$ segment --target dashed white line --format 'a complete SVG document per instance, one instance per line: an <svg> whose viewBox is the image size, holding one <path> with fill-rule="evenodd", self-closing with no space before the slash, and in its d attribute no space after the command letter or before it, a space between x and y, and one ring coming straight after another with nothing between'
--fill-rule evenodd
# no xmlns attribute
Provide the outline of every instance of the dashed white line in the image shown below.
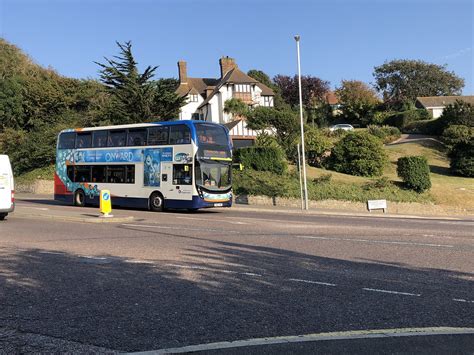
<svg viewBox="0 0 474 355"><path fill-rule="evenodd" d="M366 239L350 238L325 237L312 236L299 235L301 236L296 236L296 238L311 239L324 240L345 241L354 242L369 243L382 244L405 245L423 246L432 247L449 248L453 248L453 245L440 244L422 243L413 242L393 241L371 240Z"/></svg>
<svg viewBox="0 0 474 355"><path fill-rule="evenodd" d="M470 303L474 303L474 300L470 301L472 300L460 299L452 299L453 301L458 302Z"/></svg>
<svg viewBox="0 0 474 355"><path fill-rule="evenodd" d="M231 274L236 274L250 276L258 277L262 277L263 275L255 273L249 272L239 272L230 270L220 269L215 269L207 267L198 266L192 265L193 266L188 265L170 264L165 264L165 266L180 268L187 269L193 269L209 271L224 273Z"/></svg>
<svg viewBox="0 0 474 355"><path fill-rule="evenodd" d="M378 289L368 288L363 288L363 290L368 291L374 292L378 292L385 293L402 295L411 296L416 296L418 297L422 295L420 294L416 294L412 293L395 291Z"/></svg>
<svg viewBox="0 0 474 355"><path fill-rule="evenodd" d="M320 285L329 286L335 287L337 285L335 284L324 282L314 281L310 280L296 279L290 278L292 279L288 279L289 281L305 283L314 284Z"/></svg>

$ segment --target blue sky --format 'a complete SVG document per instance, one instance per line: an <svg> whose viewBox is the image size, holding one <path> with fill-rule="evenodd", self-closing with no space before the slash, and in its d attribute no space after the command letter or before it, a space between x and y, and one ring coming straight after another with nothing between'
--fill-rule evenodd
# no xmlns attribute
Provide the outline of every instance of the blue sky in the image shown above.
<svg viewBox="0 0 474 355"><path fill-rule="evenodd" d="M80 78L98 78L98 68L94 61L101 61L104 56L110 57L117 53L116 41L132 40L136 59L142 68L148 65L159 65L157 77L177 77L177 60L182 59L188 61L188 75L196 77L219 77L218 58L224 55L234 57L242 70L260 69L272 76L279 74L293 75L296 71L296 52L293 34L301 34L302 72L330 81L333 87L338 85L342 79L356 79L371 83L373 67L392 59L419 59L445 65L467 81L464 94L474 94L474 65L473 54L474 12L472 0L419 0L287 1L245 0L239 1L211 0L121 0L0 0L0 36L20 47L39 64L55 68L60 74Z"/></svg>

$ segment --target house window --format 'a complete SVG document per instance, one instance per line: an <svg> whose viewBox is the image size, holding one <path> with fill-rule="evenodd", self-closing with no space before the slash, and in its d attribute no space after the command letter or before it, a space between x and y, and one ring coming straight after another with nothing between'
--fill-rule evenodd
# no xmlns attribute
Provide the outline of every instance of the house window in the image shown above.
<svg viewBox="0 0 474 355"><path fill-rule="evenodd" d="M251 86L247 84L236 84L234 87L236 92L241 92L250 93L251 91Z"/></svg>
<svg viewBox="0 0 474 355"><path fill-rule="evenodd" d="M187 97L189 97L189 101L187 102L198 102L198 95L194 94L191 94Z"/></svg>
<svg viewBox="0 0 474 355"><path fill-rule="evenodd" d="M273 97L271 96L263 96L263 106L269 107L273 107Z"/></svg>
<svg viewBox="0 0 474 355"><path fill-rule="evenodd" d="M199 120L200 118L200 114L198 113L192 113L191 118L193 120Z"/></svg>

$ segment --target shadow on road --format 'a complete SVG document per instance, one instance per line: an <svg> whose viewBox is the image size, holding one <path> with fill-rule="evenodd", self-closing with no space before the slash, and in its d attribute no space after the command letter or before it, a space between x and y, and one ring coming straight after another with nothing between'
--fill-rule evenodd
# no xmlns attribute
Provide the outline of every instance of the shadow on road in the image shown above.
<svg viewBox="0 0 474 355"><path fill-rule="evenodd" d="M124 351L148 350L227 340L344 330L433 326L472 326L472 305L452 302L454 293L460 297L472 297L474 275L431 269L418 269L402 264L382 264L371 260L349 261L320 257L274 248L224 242L212 242L211 246L204 246L192 238L167 235L171 238L181 238L189 245L179 259L152 263L134 263L121 258L104 255L99 258L82 257L62 252L49 253L39 250L0 249L0 326L4 326ZM362 287L394 289L423 294L419 298L363 291ZM306 283L294 280L310 280L335 284L331 286Z"/></svg>

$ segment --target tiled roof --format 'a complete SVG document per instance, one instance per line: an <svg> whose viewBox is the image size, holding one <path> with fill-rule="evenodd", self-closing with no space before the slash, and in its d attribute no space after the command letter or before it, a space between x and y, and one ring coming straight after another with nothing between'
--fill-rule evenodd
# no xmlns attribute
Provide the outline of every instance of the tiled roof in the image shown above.
<svg viewBox="0 0 474 355"><path fill-rule="evenodd" d="M334 92L330 91L324 94L324 98L327 103L327 104L332 105L337 105L339 102L339 100L337 96Z"/></svg>
<svg viewBox="0 0 474 355"><path fill-rule="evenodd" d="M274 96L274 91L270 88L262 83L258 82L257 85L262 91L261 95L264 96Z"/></svg>
<svg viewBox="0 0 474 355"><path fill-rule="evenodd" d="M474 105L474 96L432 96L430 97L417 97L417 101L426 108L431 107L443 107L454 103L458 100L460 100Z"/></svg>

